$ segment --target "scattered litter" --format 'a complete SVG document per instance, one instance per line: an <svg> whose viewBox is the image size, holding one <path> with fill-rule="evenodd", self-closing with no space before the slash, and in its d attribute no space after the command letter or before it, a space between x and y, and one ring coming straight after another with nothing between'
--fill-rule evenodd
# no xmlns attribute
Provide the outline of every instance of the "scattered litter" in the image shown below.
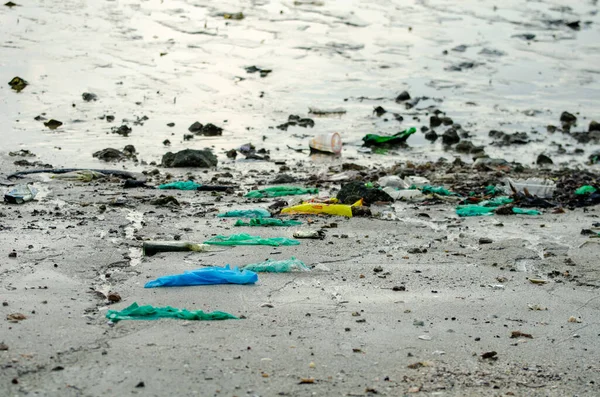
<svg viewBox="0 0 600 397"><path fill-rule="evenodd" d="M548 283L548 280L542 279L534 279L530 278L528 279L531 283L536 284L544 284Z"/></svg>
<svg viewBox="0 0 600 397"><path fill-rule="evenodd" d="M228 217L249 218L267 218L271 217L271 213L268 210L260 208L255 209L243 210L234 210L223 213L218 214L218 217Z"/></svg>
<svg viewBox="0 0 600 397"><path fill-rule="evenodd" d="M295 240L283 237L265 238L258 236L253 236L246 234L236 234L228 236L218 235L204 242L205 244L234 246L237 245L258 245L281 246L299 245L301 243Z"/></svg>
<svg viewBox="0 0 600 397"><path fill-rule="evenodd" d="M158 189L168 189L189 190L199 190L197 189L203 185L201 185L193 181L174 181L176 182L165 183L167 184L162 184L158 186Z"/></svg>
<svg viewBox="0 0 600 397"><path fill-rule="evenodd" d="M254 227L261 226L265 227L276 226L280 227L295 226L302 224L302 221L292 220L283 220L275 218L253 218L248 221L250 222L245 222L239 218L233 226L247 226Z"/></svg>
<svg viewBox="0 0 600 397"><path fill-rule="evenodd" d="M287 186L280 186L278 187L272 187L259 190L250 191L244 196L247 198L257 198L278 197L291 195L314 194L318 194L318 189L314 188L289 187Z"/></svg>
<svg viewBox="0 0 600 397"><path fill-rule="evenodd" d="M283 273L296 271L305 272L310 271L310 268L301 261L293 257L291 259L285 260L279 260L275 261L271 260L267 260L264 262L253 264L249 264L243 267L244 270L248 270L259 273L264 272Z"/></svg>
<svg viewBox="0 0 600 397"><path fill-rule="evenodd" d="M584 185L577 189L575 192L576 195L583 195L595 193L598 190L592 186L588 185Z"/></svg>
<svg viewBox="0 0 600 397"><path fill-rule="evenodd" d="M238 319L237 317L225 312L216 311L206 313L200 310L196 311L189 311L185 309L174 308L169 306L165 307L154 307L150 305L139 306L136 302L121 311L109 310L105 317L114 323L123 320L154 320L162 318L170 318L188 320L204 321Z"/></svg>
<svg viewBox="0 0 600 397"><path fill-rule="evenodd" d="M324 134L318 135L309 140L309 148L313 151L335 154L337 155L341 153L343 144L342 143L341 135L335 131L334 133Z"/></svg>
<svg viewBox="0 0 600 397"><path fill-rule="evenodd" d="M570 318L569 316L568 322L573 323L581 323L582 321L581 319L573 316L571 316Z"/></svg>
<svg viewBox="0 0 600 397"><path fill-rule="evenodd" d="M353 216L352 207L362 206L362 200L360 200L353 205L337 204L307 203L300 204L282 209L281 213L298 214L323 214L340 216L351 217Z"/></svg>
<svg viewBox="0 0 600 397"><path fill-rule="evenodd" d="M237 267L232 270L228 264L224 267L210 267L187 271L182 274L164 276L146 283L144 288L185 286L223 284L253 284L258 281L258 277L256 273L248 270L239 270Z"/></svg>
<svg viewBox="0 0 600 397"><path fill-rule="evenodd" d="M210 245L196 243L175 241L148 241L143 243L143 252L145 256L152 256L158 253L163 252L186 252L190 251L197 252L206 252L212 249Z"/></svg>
<svg viewBox="0 0 600 397"><path fill-rule="evenodd" d="M418 339L427 341L431 341L432 339L432 337L428 335L422 335L418 336Z"/></svg>
<svg viewBox="0 0 600 397"><path fill-rule="evenodd" d="M37 194L38 191L32 186L24 184L20 184L15 187L7 192L4 196L4 201L8 203L17 204L21 204L33 200Z"/></svg>
<svg viewBox="0 0 600 397"><path fill-rule="evenodd" d="M325 238L325 232L322 230L300 230L302 231L297 231L293 233L293 237L299 239L321 239L321 240Z"/></svg>
<svg viewBox="0 0 600 397"><path fill-rule="evenodd" d="M386 136L374 134L368 134L363 137L363 145L368 147L370 146L393 145L403 144L412 134L416 133L416 128L411 128L409 129L390 136Z"/></svg>

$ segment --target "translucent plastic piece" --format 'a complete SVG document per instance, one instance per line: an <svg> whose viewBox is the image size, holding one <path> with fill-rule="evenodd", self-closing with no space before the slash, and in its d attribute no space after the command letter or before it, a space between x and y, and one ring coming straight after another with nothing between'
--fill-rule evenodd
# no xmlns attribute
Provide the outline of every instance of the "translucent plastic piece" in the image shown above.
<svg viewBox="0 0 600 397"><path fill-rule="evenodd" d="M342 140L340 134L336 132L332 133L324 134L316 136L309 141L309 147L313 150L330 153L337 154L341 153L342 149Z"/></svg>
<svg viewBox="0 0 600 397"><path fill-rule="evenodd" d="M250 222L245 222L240 219L236 222L234 226L263 226L267 227L272 226L278 226L280 227L302 225L302 222L294 220L283 220L275 218L253 218L248 221Z"/></svg>
<svg viewBox="0 0 600 397"><path fill-rule="evenodd" d="M250 218L267 218L271 217L271 213L268 210L260 208L255 209L243 210L236 210L228 211L224 213L218 214L218 217L227 217Z"/></svg>
<svg viewBox="0 0 600 397"><path fill-rule="evenodd" d="M257 282L258 278L257 274L251 271L245 270L240 271L237 267L232 269L227 265L224 267L215 267L203 268L185 272L182 274L164 276L151 281L145 284L144 288L186 286L224 284L253 284Z"/></svg>
<svg viewBox="0 0 600 397"><path fill-rule="evenodd" d="M391 145L403 143L408 139L408 137L416 132L416 130L414 127L407 130L398 133L391 136L385 136L373 134L368 134L363 137L364 146L374 146L386 144Z"/></svg>
<svg viewBox="0 0 600 397"><path fill-rule="evenodd" d="M319 189L313 188L306 188L296 187L280 186L278 187L272 187L248 192L244 197L251 198L256 198L277 197L290 195L313 194L317 194Z"/></svg>
<svg viewBox="0 0 600 397"><path fill-rule="evenodd" d="M169 306L165 307L154 307L150 305L139 306L136 302L121 311L111 310L107 311L106 318L115 323L122 320L154 320L162 318L170 318L187 320L206 321L234 319L239 319L235 316L225 312L216 311L208 313L200 310L196 311L189 311L185 309L174 308Z"/></svg>
<svg viewBox="0 0 600 397"><path fill-rule="evenodd" d="M477 205L464 205L456 207L456 214L462 217L477 216L481 216L492 215L497 207L485 207Z"/></svg>
<svg viewBox="0 0 600 397"><path fill-rule="evenodd" d="M16 186L5 194L4 199L6 202L10 203L21 204L33 200L37 194L37 189L29 185L23 184Z"/></svg>
<svg viewBox="0 0 600 397"><path fill-rule="evenodd" d="M447 196L458 195L455 193L451 192L443 187L444 186L435 187L430 185L426 185L421 188L421 191L425 194L437 194L443 196Z"/></svg>
<svg viewBox="0 0 600 397"><path fill-rule="evenodd" d="M293 257L291 259L274 261L268 260L264 262L253 264L246 265L243 270L250 270L256 272L268 272L281 273L297 271L303 271L305 272L310 271L310 268L301 261Z"/></svg>
<svg viewBox="0 0 600 397"><path fill-rule="evenodd" d="M500 197L496 197L489 200L483 201L478 204L479 206L490 207L498 207L504 205L513 203L514 200L506 196L498 196Z"/></svg>
<svg viewBox="0 0 600 397"><path fill-rule="evenodd" d="M157 187L160 189L168 189L189 190L196 190L203 185L201 185L193 181L177 181L169 183L163 184L162 184Z"/></svg>
<svg viewBox="0 0 600 397"><path fill-rule="evenodd" d="M507 194L512 194L511 184L518 192L523 192L526 188L529 194L543 198L552 198L556 186L555 182L548 179L538 178L533 178L517 180L510 178L506 178L505 182L504 192Z"/></svg>
<svg viewBox="0 0 600 397"><path fill-rule="evenodd" d="M254 236L247 234L236 234L228 236L218 235L205 242L204 244L233 246L240 245L257 245L280 246L287 246L298 245L301 243L295 240L283 237L267 238L263 238L259 236Z"/></svg>
<svg viewBox="0 0 600 397"><path fill-rule="evenodd" d="M95 179L102 179L106 177L106 175L92 170L79 170L61 174L56 174L51 176L52 179L57 179L70 181L74 181L89 182Z"/></svg>
<svg viewBox="0 0 600 397"><path fill-rule="evenodd" d="M410 201L421 201L427 198L422 191L415 189L405 189L397 190L392 187L386 187L382 189L382 190L395 200Z"/></svg>
<svg viewBox="0 0 600 397"><path fill-rule="evenodd" d="M596 192L596 188L595 188L592 186L588 185L584 185L577 189L575 192L576 195L582 195L594 193Z"/></svg>

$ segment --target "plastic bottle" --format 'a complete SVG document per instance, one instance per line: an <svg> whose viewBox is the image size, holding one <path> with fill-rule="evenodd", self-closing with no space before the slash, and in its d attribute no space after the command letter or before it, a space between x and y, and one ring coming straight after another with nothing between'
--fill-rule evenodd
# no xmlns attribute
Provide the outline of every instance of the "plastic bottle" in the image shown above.
<svg viewBox="0 0 600 397"><path fill-rule="evenodd" d="M336 132L333 133L323 134L316 136L309 141L309 147L313 150L330 153L336 154L340 154L342 150L342 142L341 135Z"/></svg>

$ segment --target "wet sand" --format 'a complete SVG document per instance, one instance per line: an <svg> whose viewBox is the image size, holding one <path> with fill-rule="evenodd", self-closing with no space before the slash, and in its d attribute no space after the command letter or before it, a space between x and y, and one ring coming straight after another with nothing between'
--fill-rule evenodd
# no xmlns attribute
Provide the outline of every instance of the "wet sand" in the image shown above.
<svg viewBox="0 0 600 397"><path fill-rule="evenodd" d="M86 396L157 395L286 396L333 395L529 396L600 395L598 241L580 232L598 222L597 205L581 209L564 199L572 190L560 191L562 214L543 208L541 216L456 217L454 200L375 205L369 218L298 217L315 229L336 221L323 240L304 240L296 247L236 247L213 253L164 253L149 258L141 256L143 240L205 241L216 234L246 233L290 237L297 228L233 227L234 220L215 217L220 210L269 206L275 200L252 202L242 197L250 189L272 185L275 178L288 173L302 186L319 186L321 197L335 196L342 182L324 180L344 176L372 183L384 175L408 171L465 194L505 177L539 177L598 184L598 164L589 164L589 155L600 149L589 122L600 119L598 112L598 4L586 1L565 7L559 2L479 1L351 2L289 1L167 2L153 1L61 2L0 8L0 82L20 76L30 83L19 93L0 85L0 124L4 126L0 151L0 183L30 182L40 190L36 200L22 205L0 204L0 366L0 395ZM191 177L202 183L237 184L234 194L170 191L180 206L155 206L150 201L166 192L152 189L125 189L118 178L87 183L60 180L41 173L8 182L8 173L44 167L107 168L137 172L152 184ZM308 273L259 274L259 284L151 289L142 288L151 279L205 266L241 265L293 256L314 268ZM231 313L243 319L217 322L167 320L107 322L106 310L121 310L133 303ZM220 163L211 169L177 169L158 167L164 152L210 147ZM442 134L451 129L492 157L520 162L480 170L472 167L476 154L443 144ZM411 126L419 130L407 140L408 146L373 152L360 146L365 133L392 134ZM316 134L339 131L345 144L340 157L307 154L307 140ZM135 145L135 157L108 163L91 156L98 150ZM270 161L227 158L226 152L251 141ZM223 135L183 137L195 120L223 127ZM312 118L315 127L278 129L291 115ZM322 117L309 113L309 107L345 109L346 113ZM431 116L450 117L453 124L432 127ZM244 70L251 65L273 71L264 77ZM564 110L578 118L568 126L560 125ZM534 165L539 154L547 154L555 164ZM133 129L127 137L111 132L123 124ZM527 133L526 142L509 143L513 133ZM8 152L29 149L35 157L10 156ZM43 125L50 118L64 123L53 131ZM223 18L223 13L244 12L241 20ZM440 137L433 143L424 138L433 128ZM122 301L109 303L108 292L118 293ZM503 131L508 140L489 135L490 130ZM413 101L395 100L406 89ZM84 101L83 92L95 93L98 100ZM18 312L27 318L12 322L7 317ZM388 111L379 116L373 111L378 105Z"/></svg>

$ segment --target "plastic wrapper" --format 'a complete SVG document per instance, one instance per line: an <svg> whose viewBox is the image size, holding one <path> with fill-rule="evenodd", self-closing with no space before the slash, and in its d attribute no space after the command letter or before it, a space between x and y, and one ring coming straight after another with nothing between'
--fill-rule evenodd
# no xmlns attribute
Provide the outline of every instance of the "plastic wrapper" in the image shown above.
<svg viewBox="0 0 600 397"><path fill-rule="evenodd" d="M254 227L259 226L268 227L272 226L281 227L294 226L301 225L302 222L294 220L283 220L275 218L253 218L248 221L250 222L245 222L239 218L233 226L250 226Z"/></svg>
<svg viewBox="0 0 600 397"><path fill-rule="evenodd" d="M218 235L204 242L205 244L230 246L243 245L256 245L279 246L287 246L298 245L301 243L295 240L283 237L265 238L258 236L254 236L247 234L235 234L228 236Z"/></svg>
<svg viewBox="0 0 600 397"><path fill-rule="evenodd" d="M278 197L290 195L313 194L317 194L319 189L313 188L291 187L285 186L280 186L278 187L272 187L248 192L245 196L247 198L257 198Z"/></svg>
<svg viewBox="0 0 600 397"><path fill-rule="evenodd" d="M268 272L281 273L297 271L305 272L310 271L310 268L301 261L293 257L291 259L274 261L270 260L261 263L251 264L244 266L244 270L250 270L256 272Z"/></svg>
<svg viewBox="0 0 600 397"><path fill-rule="evenodd" d="M186 286L225 284L253 284L258 281L258 277L256 273L246 270L241 271L237 268L231 269L228 265L224 267L210 267L187 271L182 274L172 275L160 277L145 284L145 288L165 287Z"/></svg>
<svg viewBox="0 0 600 397"><path fill-rule="evenodd" d="M201 185L193 181L174 181L176 182L165 183L167 184L162 184L157 187L160 189L166 189L189 190L196 190L203 185Z"/></svg>
<svg viewBox="0 0 600 397"><path fill-rule="evenodd" d="M115 323L122 320L154 320L164 318L170 318L188 320L205 321L237 319L237 317L228 313L218 311L210 312L205 312L200 310L196 311L189 311L185 309L174 308L169 306L165 307L154 307L150 305L139 306L136 302L121 311L111 310L107 311L106 318Z"/></svg>
<svg viewBox="0 0 600 397"><path fill-rule="evenodd" d="M266 218L271 217L271 213L268 210L260 208L244 210L233 210L218 214L218 217L228 217L249 218Z"/></svg>

